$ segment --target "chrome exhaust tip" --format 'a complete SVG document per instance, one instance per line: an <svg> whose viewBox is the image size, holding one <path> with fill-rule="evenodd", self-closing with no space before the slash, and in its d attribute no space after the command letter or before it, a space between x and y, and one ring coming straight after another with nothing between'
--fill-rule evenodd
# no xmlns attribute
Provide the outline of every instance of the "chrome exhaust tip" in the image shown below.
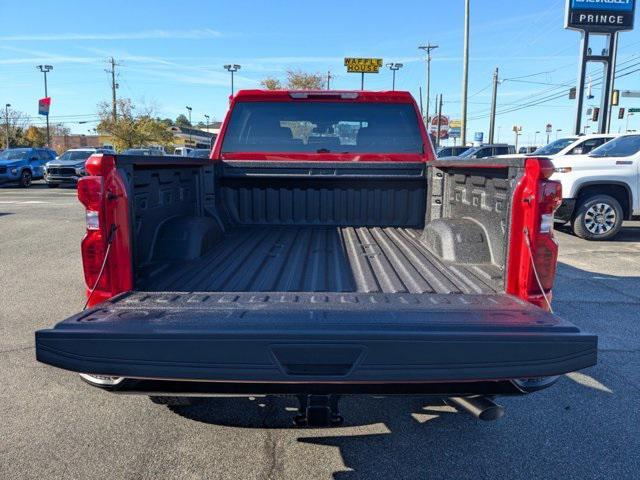
<svg viewBox="0 0 640 480"><path fill-rule="evenodd" d="M114 386L120 384L126 377L106 376L104 375L86 374L79 374L82 379L91 384L97 386Z"/></svg>
<svg viewBox="0 0 640 480"><path fill-rule="evenodd" d="M444 400L445 402L459 411L463 410L477 418L484 421L493 421L499 419L504 415L505 411L504 407L495 403L489 397L483 396L477 396L473 397L450 397Z"/></svg>

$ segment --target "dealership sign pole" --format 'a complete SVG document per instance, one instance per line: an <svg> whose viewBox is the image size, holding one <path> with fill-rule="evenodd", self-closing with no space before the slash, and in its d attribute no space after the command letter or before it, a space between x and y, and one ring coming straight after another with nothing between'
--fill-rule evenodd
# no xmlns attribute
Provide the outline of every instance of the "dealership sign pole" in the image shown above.
<svg viewBox="0 0 640 480"><path fill-rule="evenodd" d="M565 28L582 31L581 52L579 66L578 82L576 94L576 113L574 127L574 133L578 135L581 131L581 126L587 62L600 62L604 64L606 71L600 111L602 112L599 119L598 132L605 133L609 130L611 115L611 98L614 87L618 32L633 29L636 0L566 0ZM599 52L593 52L589 45L589 41L592 34L606 35L608 47Z"/></svg>

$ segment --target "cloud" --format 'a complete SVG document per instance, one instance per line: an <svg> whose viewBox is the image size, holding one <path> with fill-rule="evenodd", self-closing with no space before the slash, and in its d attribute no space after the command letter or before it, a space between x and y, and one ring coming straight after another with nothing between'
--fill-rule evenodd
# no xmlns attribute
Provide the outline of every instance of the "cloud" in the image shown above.
<svg viewBox="0 0 640 480"><path fill-rule="evenodd" d="M67 41L90 40L110 41L123 40L173 39L202 39L219 38L223 36L221 32L211 29L173 30L151 30L136 32L104 33L71 33L49 34L38 34L18 35L0 36L0 41Z"/></svg>

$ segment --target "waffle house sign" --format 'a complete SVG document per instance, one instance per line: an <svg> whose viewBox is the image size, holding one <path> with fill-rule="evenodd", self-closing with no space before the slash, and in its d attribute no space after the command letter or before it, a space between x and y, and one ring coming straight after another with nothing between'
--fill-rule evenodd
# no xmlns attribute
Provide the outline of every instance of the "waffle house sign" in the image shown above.
<svg viewBox="0 0 640 480"><path fill-rule="evenodd" d="M347 68L347 73L379 73L379 69L383 64L383 60L379 58L344 58L344 64Z"/></svg>

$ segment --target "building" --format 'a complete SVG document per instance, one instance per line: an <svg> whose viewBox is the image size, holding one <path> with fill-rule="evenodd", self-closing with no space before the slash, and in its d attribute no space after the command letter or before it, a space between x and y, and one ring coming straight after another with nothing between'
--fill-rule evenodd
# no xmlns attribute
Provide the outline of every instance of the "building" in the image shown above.
<svg viewBox="0 0 640 480"><path fill-rule="evenodd" d="M54 150L60 154L69 149L76 148L90 147L97 148L103 146L103 139L98 135L70 134L66 135L54 135L50 138L52 139L51 146Z"/></svg>
<svg viewBox="0 0 640 480"><path fill-rule="evenodd" d="M172 126L170 129L174 136L174 142L175 147L206 148L211 148L212 144L217 136L217 134L212 132L213 129L202 129L187 127Z"/></svg>

